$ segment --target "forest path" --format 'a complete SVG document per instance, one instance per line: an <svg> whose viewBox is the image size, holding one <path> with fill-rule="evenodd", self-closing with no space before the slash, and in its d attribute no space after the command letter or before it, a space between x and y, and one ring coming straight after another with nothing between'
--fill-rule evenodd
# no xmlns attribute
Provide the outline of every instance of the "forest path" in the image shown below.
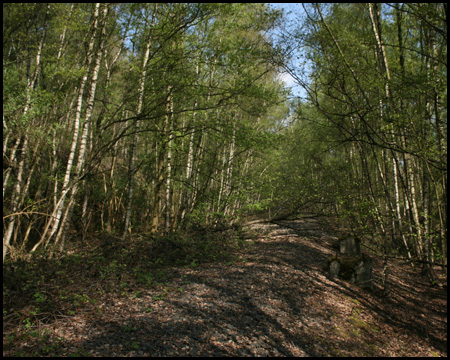
<svg viewBox="0 0 450 360"><path fill-rule="evenodd" d="M104 294L103 301L88 311L83 311L73 317L59 320L53 324L53 331L66 339L65 348L68 354L79 353L91 356L410 356L446 356L447 315L445 290L430 287L426 279L403 264L396 262L392 277L392 291L388 297L383 298L378 284L371 294L349 283L327 277L325 267L327 258L333 254L330 244L337 239L330 235L330 229L321 218L311 218L253 225L250 230L255 234L253 246L239 251L238 260L233 263L203 264L193 268L173 268L168 282L153 288L133 289L136 296L124 297L114 293ZM374 268L377 273L382 262L376 258Z"/></svg>

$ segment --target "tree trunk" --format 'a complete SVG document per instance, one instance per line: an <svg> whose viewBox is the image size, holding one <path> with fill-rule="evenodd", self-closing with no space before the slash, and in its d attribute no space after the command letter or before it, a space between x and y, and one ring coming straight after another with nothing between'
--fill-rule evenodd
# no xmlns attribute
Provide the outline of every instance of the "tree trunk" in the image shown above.
<svg viewBox="0 0 450 360"><path fill-rule="evenodd" d="M79 90L74 124L73 137L62 188L61 194L55 207L46 225L39 242L33 247L32 252L45 242L45 245L49 244L53 236L59 228L66 198L71 186L70 182L72 170L77 148L81 115L83 102L84 89L87 82L89 69L92 62L94 45L97 34L98 22L100 3L96 3L93 16L94 19L92 35L88 47L86 66L86 71L82 78ZM51 227L50 234L49 232L50 226Z"/></svg>
<svg viewBox="0 0 450 360"><path fill-rule="evenodd" d="M169 100L168 108L169 112L166 116L167 116L168 128L169 133L168 136L168 142L166 166L167 170L166 177L166 210L165 229L166 233L170 233L173 225L173 217L172 198L173 194L172 183L172 157L173 135L174 126L173 107L173 96L171 92L172 86L169 86L168 91L170 95Z"/></svg>
<svg viewBox="0 0 450 360"><path fill-rule="evenodd" d="M125 238L128 232L131 234L130 222L134 188L134 176L136 171L135 167L137 147L139 135L140 121L136 118L134 125L134 129L135 133L132 142L129 160L129 168L128 191L127 207L126 211L124 229L122 237ZM155 24L156 12L159 4L156 4L152 15L152 19L146 44L146 49L143 60L140 79L139 96L137 112L138 116L141 115L144 99L144 93L147 74L147 68L150 56L150 49L152 42L152 28Z"/></svg>
<svg viewBox="0 0 450 360"><path fill-rule="evenodd" d="M35 84L38 78L39 71L41 64L41 55L45 40L47 28L47 15L50 8L50 4L47 4L46 13L46 19L37 51L36 56L36 63L33 75L27 79L27 94L26 101L23 112L24 116L28 113L31 108L31 92L34 91ZM28 135L25 134L22 144L21 155L17 170L17 175L12 200L11 204L12 214L16 213L18 209L19 199L22 194L23 179L23 175L25 168L25 164L28 154ZM8 226L3 238L3 260L4 262L9 247L17 216L18 215L12 215L9 220ZM21 142L19 138L16 142L16 150ZM5 190L5 182L4 184L4 192Z"/></svg>
<svg viewBox="0 0 450 360"><path fill-rule="evenodd" d="M65 230L72 215L75 198L76 197L84 169L90 131L90 126L94 104L97 83L103 52L103 46L106 34L106 23L109 9L109 5L104 5L102 15L102 28L99 33L100 41L98 48L95 55L95 62L91 82L91 86L89 91L89 95L86 107L85 118L81 139L76 169L76 177L71 189L71 197L64 216L61 221L61 225L55 240L55 245L59 243L61 239L65 239ZM62 241L59 249L64 250L64 241Z"/></svg>

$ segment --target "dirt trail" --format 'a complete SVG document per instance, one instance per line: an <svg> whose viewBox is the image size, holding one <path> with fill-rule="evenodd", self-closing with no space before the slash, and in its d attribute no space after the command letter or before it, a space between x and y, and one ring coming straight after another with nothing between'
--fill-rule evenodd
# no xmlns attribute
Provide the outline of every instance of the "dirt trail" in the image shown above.
<svg viewBox="0 0 450 360"><path fill-rule="evenodd" d="M153 289L139 289L140 297L124 299L109 294L101 306L102 316L83 314L63 324L58 323L58 332L68 340L66 350L85 348L85 354L94 356L447 356L447 324L446 293L444 289L430 287L424 277L412 272L408 266L396 262L392 275L391 294L387 297L381 297L380 285L375 282L373 294L343 281L328 278L324 269L327 257L332 255L331 243L335 240L322 220L315 217L270 224L253 225L252 231L257 233L254 246L240 253L240 260L231 264L207 264L192 268L174 268L170 282ZM374 272L379 271L380 261L375 259Z"/></svg>

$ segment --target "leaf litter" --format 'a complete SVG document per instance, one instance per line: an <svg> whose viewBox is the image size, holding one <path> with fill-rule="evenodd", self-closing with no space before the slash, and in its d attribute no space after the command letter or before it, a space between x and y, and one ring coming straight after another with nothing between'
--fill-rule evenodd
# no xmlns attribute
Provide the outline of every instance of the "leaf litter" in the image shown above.
<svg viewBox="0 0 450 360"><path fill-rule="evenodd" d="M369 292L347 282L328 276L325 267L327 258L333 254L332 242L337 239L326 218L304 218L285 222L256 224L247 230L253 234L250 246L235 250L233 260L170 267L157 282L154 275L136 283L125 277L112 280L106 276L91 282L82 291L73 289L73 293L84 293L85 297L71 298L70 302L78 301L77 306L68 309L62 305L57 309L39 309L47 316L30 315L30 308L15 309L11 301L22 290L7 291L3 301L4 312L3 333L4 356L24 355L95 356L447 356L447 302L446 289L431 286L424 275L399 260L392 260L389 294L383 296L382 285L375 279L373 291ZM374 275L382 272L382 260L374 256ZM49 288L40 298L43 304L45 298L55 296ZM28 313L30 329L22 330ZM119 286L123 291L114 291Z"/></svg>

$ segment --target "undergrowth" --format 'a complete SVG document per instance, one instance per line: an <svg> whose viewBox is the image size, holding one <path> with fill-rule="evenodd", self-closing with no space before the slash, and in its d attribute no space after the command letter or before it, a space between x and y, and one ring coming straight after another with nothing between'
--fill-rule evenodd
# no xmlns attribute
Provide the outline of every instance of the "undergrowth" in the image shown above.
<svg viewBox="0 0 450 360"><path fill-rule="evenodd" d="M237 251L248 245L241 230L236 228L223 231L217 231L213 229L198 229L194 231L163 236L139 235L126 240L110 235L99 235L91 237L83 247L73 243L73 250L51 256L48 251L38 251L26 260L11 261L7 260L3 265L3 350L14 356L45 356L58 354L67 339L48 332L44 326L61 318L70 318L88 310L100 318L103 310L98 306L99 299L110 293L125 297L140 297L143 289L162 288L161 293L156 300L163 300L170 285L170 279L178 267L197 267L204 263L219 262L231 263L238 260ZM73 356L84 356L83 349L78 349Z"/></svg>

